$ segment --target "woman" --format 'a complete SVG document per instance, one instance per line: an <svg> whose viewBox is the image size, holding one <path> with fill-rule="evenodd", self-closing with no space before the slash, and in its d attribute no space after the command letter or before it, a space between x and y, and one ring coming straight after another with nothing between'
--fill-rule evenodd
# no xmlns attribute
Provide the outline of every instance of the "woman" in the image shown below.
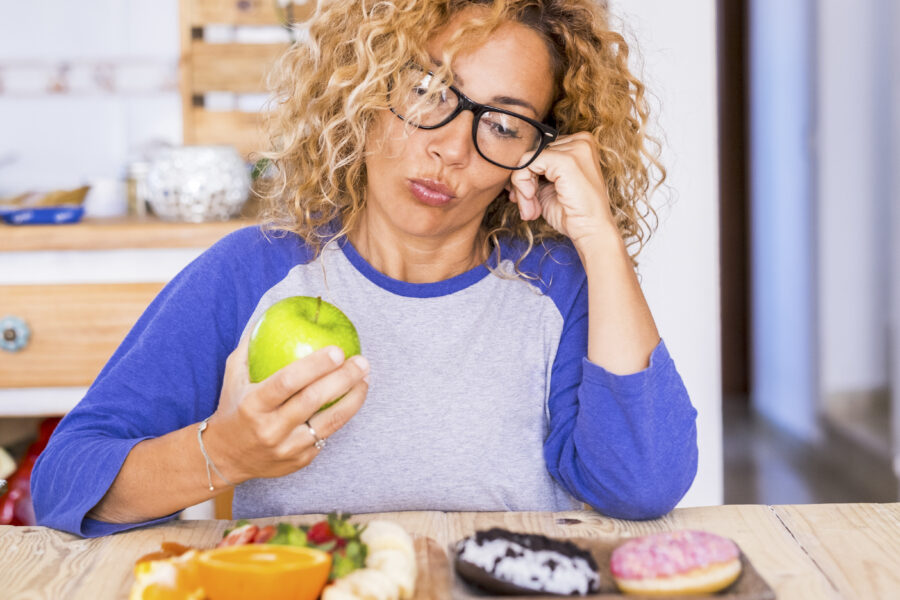
<svg viewBox="0 0 900 600"><path fill-rule="evenodd" d="M34 470L33 489L39 522L90 537L163 520L234 485L234 517L346 511L439 510L562 510L589 505L610 517L655 518L673 507L689 487L697 468L695 413L641 293L627 243L641 245L651 169L658 166L648 147L643 87L627 70L627 48L620 36L606 29L606 13L589 0L484 2L452 0L373 2L339 0L325 4L310 24L310 41L291 48L280 65L271 159L283 186L272 194L268 229L248 228L223 239L177 276L150 306L79 404L63 421ZM324 348L256 384L248 383L247 339L260 314L282 297L319 295L340 307L356 325L365 355L346 359L336 347ZM318 408L341 395L343 399L319 413Z"/></svg>

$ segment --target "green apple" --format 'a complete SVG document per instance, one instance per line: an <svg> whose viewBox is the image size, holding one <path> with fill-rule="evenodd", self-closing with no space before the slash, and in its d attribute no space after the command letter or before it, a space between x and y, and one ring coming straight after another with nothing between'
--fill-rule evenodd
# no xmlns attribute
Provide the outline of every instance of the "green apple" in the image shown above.
<svg viewBox="0 0 900 600"><path fill-rule="evenodd" d="M250 382L258 383L295 360L302 358L323 347L333 345L340 347L347 358L361 352L358 334L352 322L340 309L318 297L296 296L280 300L267 309L252 331L249 343L248 356Z"/></svg>

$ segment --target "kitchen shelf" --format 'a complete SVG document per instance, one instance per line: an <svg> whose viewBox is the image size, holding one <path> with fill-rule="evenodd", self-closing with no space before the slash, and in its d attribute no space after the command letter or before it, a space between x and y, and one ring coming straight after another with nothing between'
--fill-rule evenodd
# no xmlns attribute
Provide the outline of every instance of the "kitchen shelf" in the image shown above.
<svg viewBox="0 0 900 600"><path fill-rule="evenodd" d="M198 223L166 222L154 217L137 218L132 217L85 219L79 223L63 225L12 225L0 224L0 252L17 251L94 250L154 248L179 248L208 247L225 235L240 228L254 224L255 220L243 218L220 222Z"/></svg>

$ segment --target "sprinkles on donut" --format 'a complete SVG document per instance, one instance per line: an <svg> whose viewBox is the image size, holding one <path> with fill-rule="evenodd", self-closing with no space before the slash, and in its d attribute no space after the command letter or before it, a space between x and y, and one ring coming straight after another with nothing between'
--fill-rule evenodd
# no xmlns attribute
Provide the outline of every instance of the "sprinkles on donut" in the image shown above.
<svg viewBox="0 0 900 600"><path fill-rule="evenodd" d="M674 595L712 593L726 588L736 580L741 572L740 551L733 541L709 532L692 530L681 530L650 535L632 539L617 547L611 555L610 564L612 575L618 587L622 592L649 595Z"/></svg>

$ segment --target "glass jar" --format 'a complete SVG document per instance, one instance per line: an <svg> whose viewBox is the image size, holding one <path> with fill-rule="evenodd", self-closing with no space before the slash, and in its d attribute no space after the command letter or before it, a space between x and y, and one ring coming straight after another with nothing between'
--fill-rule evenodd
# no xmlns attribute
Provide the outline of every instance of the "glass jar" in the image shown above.
<svg viewBox="0 0 900 600"><path fill-rule="evenodd" d="M238 215L248 198L250 186L250 168L233 146L179 146L162 150L154 156L147 171L144 189L149 206L157 216L164 220L195 222L226 220Z"/></svg>

